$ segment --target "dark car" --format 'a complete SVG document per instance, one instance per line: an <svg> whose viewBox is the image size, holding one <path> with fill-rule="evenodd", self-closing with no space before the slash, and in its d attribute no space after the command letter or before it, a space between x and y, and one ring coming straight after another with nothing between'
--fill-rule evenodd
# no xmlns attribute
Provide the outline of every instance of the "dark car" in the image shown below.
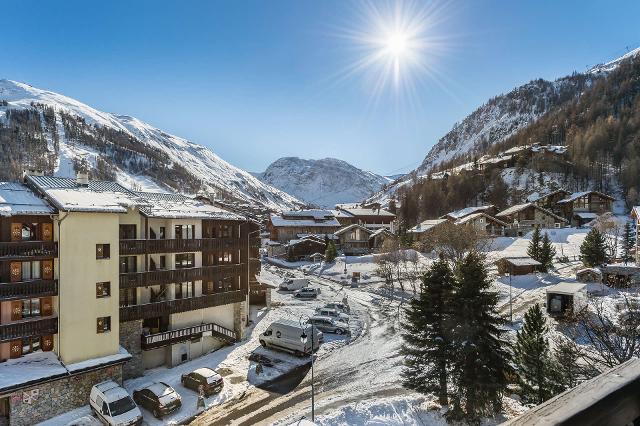
<svg viewBox="0 0 640 426"><path fill-rule="evenodd" d="M210 396L221 391L224 385L223 378L213 370L205 367L199 368L190 373L181 375L181 382L183 386L192 390L199 392L200 387L202 387L203 391L206 396Z"/></svg>
<svg viewBox="0 0 640 426"><path fill-rule="evenodd" d="M301 289L294 292L294 297L297 298L317 298L318 294L320 293L320 289L315 288L311 287L305 287Z"/></svg>
<svg viewBox="0 0 640 426"><path fill-rule="evenodd" d="M178 410L182 406L181 397L171 386L163 382L156 382L133 392L133 399L138 405L153 413L154 417L160 419L164 416Z"/></svg>

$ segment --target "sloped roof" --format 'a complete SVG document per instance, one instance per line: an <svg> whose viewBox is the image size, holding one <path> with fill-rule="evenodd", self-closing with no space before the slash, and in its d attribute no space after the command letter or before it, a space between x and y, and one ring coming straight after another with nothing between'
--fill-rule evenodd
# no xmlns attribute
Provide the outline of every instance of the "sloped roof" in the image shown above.
<svg viewBox="0 0 640 426"><path fill-rule="evenodd" d="M455 211L448 213L441 217L449 217L453 219L459 219L464 217L478 212L482 212L490 209L495 207L492 205L487 205L485 206L474 206L468 207Z"/></svg>
<svg viewBox="0 0 640 426"><path fill-rule="evenodd" d="M562 294L571 295L578 292L582 291L586 288L587 284L583 283L571 282L560 282L560 283L550 286L546 288L546 293Z"/></svg>
<svg viewBox="0 0 640 426"><path fill-rule="evenodd" d="M590 194L596 194L600 196L600 197L607 198L613 200L614 200L614 198L608 195L598 191L584 191L580 192L577 192L573 193L566 198L559 201L558 200L558 204L563 204L575 201L577 199Z"/></svg>
<svg viewBox="0 0 640 426"><path fill-rule="evenodd" d="M140 208L141 213L147 217L160 218L182 218L205 219L230 220L244 220L243 216L233 213L200 200L190 198L180 194L157 193L147 192L134 192L143 202Z"/></svg>
<svg viewBox="0 0 640 426"><path fill-rule="evenodd" d="M341 208L341 209L356 217L361 216L378 216L382 217L395 218L396 215L384 209L375 207L371 208L364 207L346 208Z"/></svg>
<svg viewBox="0 0 640 426"><path fill-rule="evenodd" d="M430 219L424 221L408 230L407 232L414 233L422 233L427 231L443 223L448 222L448 219Z"/></svg>
<svg viewBox="0 0 640 426"><path fill-rule="evenodd" d="M287 218L311 218L315 220L322 220L333 217L333 213L329 210L313 209L308 210L292 211L283 211L281 214L282 217Z"/></svg>
<svg viewBox="0 0 640 426"><path fill-rule="evenodd" d="M531 202L536 202L549 197L556 194L561 193L563 193L568 195L571 194L567 191L563 189L559 189L545 194L539 195L532 197L528 197L528 201Z"/></svg>
<svg viewBox="0 0 640 426"><path fill-rule="evenodd" d="M14 182L0 182L0 216L31 215L45 215L54 213L54 209L44 200L36 195L33 191L23 184Z"/></svg>
<svg viewBox="0 0 640 426"><path fill-rule="evenodd" d="M280 227L333 227L338 228L341 226L336 217L330 216L330 218L320 219L307 218L303 217L297 218L289 218L276 214L270 214L270 220L273 226Z"/></svg>
<svg viewBox="0 0 640 426"><path fill-rule="evenodd" d="M513 266L539 266L542 264L531 257L504 257L498 260L497 262L503 261Z"/></svg>
<svg viewBox="0 0 640 426"><path fill-rule="evenodd" d="M381 234L387 234L387 235L395 237L395 234L394 234L386 228L382 227L373 232L370 236L370 238L373 238Z"/></svg>
<svg viewBox="0 0 640 426"><path fill-rule="evenodd" d="M505 222L487 214L483 212L479 212L464 217L456 221L455 224L460 225L464 224L470 221L472 221L480 217L484 217L488 219L490 221L496 222L501 225L503 226L507 226L509 225Z"/></svg>
<svg viewBox="0 0 640 426"><path fill-rule="evenodd" d="M359 228L360 229L365 232L369 234L373 234L373 231L365 227L358 224L353 224L346 226L334 232L335 235L340 235L353 229Z"/></svg>
<svg viewBox="0 0 640 426"><path fill-rule="evenodd" d="M527 208L532 207L541 211L546 214L564 222L567 220L554 213L531 202L528 203L525 203L516 205L508 208L496 214L495 216L498 217L508 216L514 214Z"/></svg>

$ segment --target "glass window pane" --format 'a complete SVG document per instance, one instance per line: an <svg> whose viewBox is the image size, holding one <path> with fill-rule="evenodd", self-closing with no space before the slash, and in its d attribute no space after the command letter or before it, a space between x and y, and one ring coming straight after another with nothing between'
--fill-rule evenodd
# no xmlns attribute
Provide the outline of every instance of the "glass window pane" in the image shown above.
<svg viewBox="0 0 640 426"><path fill-rule="evenodd" d="M31 263L29 262L22 262L22 280L27 280L31 279Z"/></svg>
<svg viewBox="0 0 640 426"><path fill-rule="evenodd" d="M32 278L35 279L40 279L41 275L40 270L41 272L41 266L40 261L33 261L31 271L32 269Z"/></svg>

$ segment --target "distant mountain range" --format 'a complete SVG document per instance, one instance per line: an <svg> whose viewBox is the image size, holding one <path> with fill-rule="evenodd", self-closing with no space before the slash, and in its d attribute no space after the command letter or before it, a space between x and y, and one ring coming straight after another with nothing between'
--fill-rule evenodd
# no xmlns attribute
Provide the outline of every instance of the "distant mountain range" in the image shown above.
<svg viewBox="0 0 640 426"><path fill-rule="evenodd" d="M63 95L11 80L0 80L0 147L5 155L0 160L0 178L18 178L24 165L35 165L56 176L73 177L78 166L87 167L94 178L112 178L127 186L146 190L194 193L203 192L240 204L250 204L277 210L294 208L302 204L300 200L259 180L249 173L226 162L209 149L188 140L164 132L134 117L103 112Z"/></svg>
<svg viewBox="0 0 640 426"><path fill-rule="evenodd" d="M344 161L333 158L327 158L316 160L308 160L295 157L286 157L275 160L264 172L253 174L267 184L277 188L311 205L321 207L330 208L339 203L358 202L374 194L391 181L391 179L358 168Z"/></svg>

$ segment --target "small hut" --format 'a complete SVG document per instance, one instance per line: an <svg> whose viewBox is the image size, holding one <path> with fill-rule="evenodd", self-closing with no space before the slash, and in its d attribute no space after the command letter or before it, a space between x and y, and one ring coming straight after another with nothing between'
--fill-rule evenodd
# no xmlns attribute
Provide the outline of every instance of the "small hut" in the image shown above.
<svg viewBox="0 0 640 426"><path fill-rule="evenodd" d="M533 273L539 270L542 265L541 263L530 257L504 257L495 262L498 269L498 273L501 275L509 274L514 275L524 275Z"/></svg>
<svg viewBox="0 0 640 426"><path fill-rule="evenodd" d="M586 306L587 300L586 284L574 282L562 282L555 285L548 287L546 291L546 301L547 311L550 315L557 316L563 316L577 312Z"/></svg>
<svg viewBox="0 0 640 426"><path fill-rule="evenodd" d="M601 268L602 274L602 281L610 287L617 288L626 288L640 284L640 267L632 265L612 264L614 265L605 265Z"/></svg>
<svg viewBox="0 0 640 426"><path fill-rule="evenodd" d="M602 272L597 268L584 268L576 271L576 277L577 281L587 283L602 283Z"/></svg>

